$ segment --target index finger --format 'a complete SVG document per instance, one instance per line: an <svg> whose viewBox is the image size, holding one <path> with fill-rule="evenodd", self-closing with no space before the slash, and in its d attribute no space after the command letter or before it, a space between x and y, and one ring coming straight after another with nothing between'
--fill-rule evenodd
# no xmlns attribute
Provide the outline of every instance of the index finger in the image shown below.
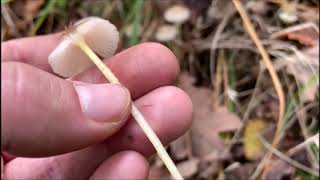
<svg viewBox="0 0 320 180"><path fill-rule="evenodd" d="M38 36L36 37L31 37L11 40L1 43L1 61L16 61L25 63L29 64L46 71L52 73L52 69L48 62L48 56L54 49L58 44L60 39L62 38L62 33L57 33L55 34Z"/></svg>

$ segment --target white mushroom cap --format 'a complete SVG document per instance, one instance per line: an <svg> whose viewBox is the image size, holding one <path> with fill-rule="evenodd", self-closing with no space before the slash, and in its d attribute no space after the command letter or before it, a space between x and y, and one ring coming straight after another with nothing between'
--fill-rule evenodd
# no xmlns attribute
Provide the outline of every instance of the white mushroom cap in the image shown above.
<svg viewBox="0 0 320 180"><path fill-rule="evenodd" d="M190 15L190 10L184 6L180 5L174 5L167 9L164 14L164 19L169 22L179 24L183 23L189 19Z"/></svg>
<svg viewBox="0 0 320 180"><path fill-rule="evenodd" d="M163 42L167 42L173 40L177 36L178 32L177 27L172 25L163 25L158 28L155 36L156 40Z"/></svg>
<svg viewBox="0 0 320 180"><path fill-rule="evenodd" d="M104 58L108 58L112 56L117 48L119 40L119 34L115 26L108 21L97 17L90 17L81 20L75 23L74 28L71 33L76 33L82 36L86 42L91 48L95 52L99 55ZM74 44L70 38L64 37L58 46L53 51L49 56L48 60L54 72L64 77L69 77L73 75L77 74L94 65L86 54L78 47Z"/></svg>
<svg viewBox="0 0 320 180"><path fill-rule="evenodd" d="M279 17L284 23L289 24L296 23L294 22L298 21L298 18L296 12L294 10L290 10L291 9L287 10L280 10L279 14L278 15Z"/></svg>

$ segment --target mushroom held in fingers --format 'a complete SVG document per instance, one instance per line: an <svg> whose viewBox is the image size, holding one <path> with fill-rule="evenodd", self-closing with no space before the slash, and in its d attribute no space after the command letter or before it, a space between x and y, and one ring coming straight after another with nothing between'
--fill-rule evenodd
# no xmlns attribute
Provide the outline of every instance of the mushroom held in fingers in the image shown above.
<svg viewBox="0 0 320 180"><path fill-rule="evenodd" d="M104 58L108 58L112 56L116 50L119 40L119 34L116 27L108 21L97 17L90 17L81 20L75 23L74 26L69 29L67 33L73 34L77 33L81 35L95 53ZM94 65L90 60L88 56L72 43L71 39L67 37L63 37L62 41L60 43L57 47L49 56L49 62L54 72L61 76L65 77L69 77L73 75L77 74Z"/></svg>
<svg viewBox="0 0 320 180"><path fill-rule="evenodd" d="M105 58L111 57L117 47L119 36L116 28L112 24L105 20L93 17L79 21L66 35L66 36L58 46L51 54L49 58L49 62L55 72L63 76L68 77L77 74L95 64L98 68L109 81L110 83L117 84L122 84L107 66L101 60L96 53ZM134 104L132 106L131 113L134 118L146 135L155 148L158 154L170 172L174 179L183 179L177 168L165 149L161 142L143 116Z"/></svg>

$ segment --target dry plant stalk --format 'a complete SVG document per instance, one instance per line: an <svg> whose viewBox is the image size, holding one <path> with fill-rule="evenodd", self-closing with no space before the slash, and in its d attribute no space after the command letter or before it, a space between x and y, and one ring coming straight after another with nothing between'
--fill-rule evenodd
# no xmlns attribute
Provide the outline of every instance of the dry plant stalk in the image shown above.
<svg viewBox="0 0 320 180"><path fill-rule="evenodd" d="M254 42L262 57L262 59L266 66L269 72L279 98L279 117L276 130L272 144L272 148L273 146L275 149L278 144L280 139L279 136L284 115L285 107L285 97L280 80L273 66L268 54L265 49L257 35L251 22L250 21L248 16L242 4L239 0L232 0L233 3L240 15L243 21L243 23L247 31L251 38ZM258 169L264 169L264 166L267 165L273 154L269 151L258 166ZM267 171L267 167L262 175L262 179L264 178Z"/></svg>
<svg viewBox="0 0 320 180"><path fill-rule="evenodd" d="M284 161L291 165L295 167L311 174L315 176L319 176L319 172L300 163L292 159L285 154L284 154L278 150L272 147L262 136L258 136L263 145L267 148L274 154Z"/></svg>
<svg viewBox="0 0 320 180"><path fill-rule="evenodd" d="M132 106L131 113L148 138L151 142L156 150L160 158L161 158L174 179L179 180L183 180L183 177L182 177L174 163L170 157L159 139L145 119L144 117L135 105L133 104ZM76 46L78 46L90 59L98 68L109 81L111 83L117 84L121 84L117 77L112 73L112 72L103 62L93 51L88 45L80 34L74 33L70 33L68 36Z"/></svg>

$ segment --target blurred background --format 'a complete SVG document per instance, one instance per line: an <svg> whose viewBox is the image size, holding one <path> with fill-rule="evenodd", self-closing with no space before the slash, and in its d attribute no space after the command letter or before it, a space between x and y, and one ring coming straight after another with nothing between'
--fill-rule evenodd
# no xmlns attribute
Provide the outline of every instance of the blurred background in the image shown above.
<svg viewBox="0 0 320 180"><path fill-rule="evenodd" d="M121 37L121 48L125 49L143 42L159 42L171 49L177 57L181 68L181 72L175 84L190 95L194 105L194 121L190 130L182 137L178 139L167 147L169 153L186 179L216 179L245 180L256 177L263 172L266 179L279 180L289 179L300 180L319 180L319 0L240 0L248 15L247 21L251 21L272 62L272 67L277 73L284 91L285 105L285 113L279 124L279 98L274 84L258 50L249 35L241 17L231 0L1 0L1 41L62 31L71 23L88 16L96 16L110 20L119 29ZM169 174L160 159L155 155L149 158L151 168L150 179L169 179ZM271 161L267 161L265 168L260 168L268 153L272 153ZM271 145L277 128L281 130L277 136L279 143Z"/></svg>

